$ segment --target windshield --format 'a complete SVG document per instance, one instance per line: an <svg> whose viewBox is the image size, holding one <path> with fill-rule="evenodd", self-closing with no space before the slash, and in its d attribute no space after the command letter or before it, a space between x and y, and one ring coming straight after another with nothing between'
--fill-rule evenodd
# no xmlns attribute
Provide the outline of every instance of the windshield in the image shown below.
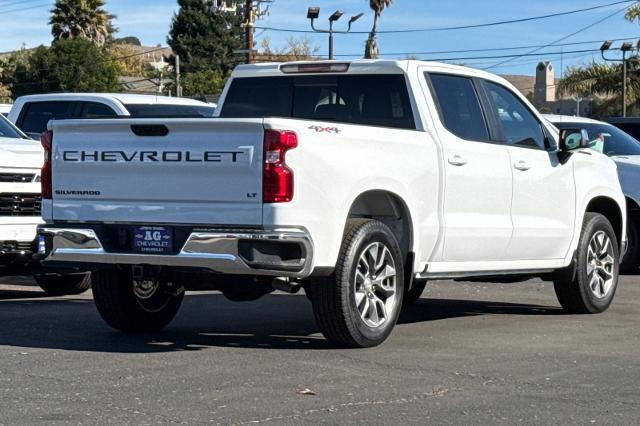
<svg viewBox="0 0 640 426"><path fill-rule="evenodd" d="M125 106L132 118L209 118L213 117L215 110L215 106L199 105L187 105L165 104L126 104Z"/></svg>
<svg viewBox="0 0 640 426"><path fill-rule="evenodd" d="M603 123L579 123L563 122L559 123L555 122L553 124L560 129L584 129L588 131L592 148L609 156L617 156L640 155L640 143L630 135L612 125Z"/></svg>
<svg viewBox="0 0 640 426"><path fill-rule="evenodd" d="M20 132L16 130L10 122L2 115L0 115L0 137L12 138L23 139L24 137Z"/></svg>

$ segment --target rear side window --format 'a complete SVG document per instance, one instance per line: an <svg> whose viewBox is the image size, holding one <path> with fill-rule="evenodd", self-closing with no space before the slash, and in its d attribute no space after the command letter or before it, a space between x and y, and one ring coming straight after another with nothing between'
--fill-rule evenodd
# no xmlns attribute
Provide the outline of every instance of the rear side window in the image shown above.
<svg viewBox="0 0 640 426"><path fill-rule="evenodd" d="M480 141L489 141L488 129L478 96L472 79L460 76L436 74L430 74L431 85L438 104L441 118L444 126L453 134L465 140Z"/></svg>
<svg viewBox="0 0 640 426"><path fill-rule="evenodd" d="M195 105L152 104L126 104L125 106L132 118L209 118L213 117L215 111L215 107Z"/></svg>
<svg viewBox="0 0 640 426"><path fill-rule="evenodd" d="M291 118L405 129L416 129L407 87L404 75L331 75L254 78L237 78L232 82L221 112L221 117L230 118L252 118L275 117Z"/></svg>
<svg viewBox="0 0 640 426"><path fill-rule="evenodd" d="M91 119L112 118L117 117L117 113L108 106L104 104L93 102L85 102L82 107L80 118L85 119Z"/></svg>
<svg viewBox="0 0 640 426"><path fill-rule="evenodd" d="M73 118L73 112L76 102L64 101L58 102L37 102L25 104L24 111L20 119L19 126L25 133L34 134L39 134L46 130L47 124L50 120L61 120Z"/></svg>

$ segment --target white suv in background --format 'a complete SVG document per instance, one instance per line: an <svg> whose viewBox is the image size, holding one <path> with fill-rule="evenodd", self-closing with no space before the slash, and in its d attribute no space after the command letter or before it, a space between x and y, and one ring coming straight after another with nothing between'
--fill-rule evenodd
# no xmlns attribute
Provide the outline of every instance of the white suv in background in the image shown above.
<svg viewBox="0 0 640 426"><path fill-rule="evenodd" d="M46 130L47 124L50 120L77 119L95 119L124 117L131 118L200 118L213 117L215 110L215 105L191 99L149 95L123 94L60 93L56 94L29 95L18 98L8 116L9 120L30 137L38 139L41 133Z"/></svg>

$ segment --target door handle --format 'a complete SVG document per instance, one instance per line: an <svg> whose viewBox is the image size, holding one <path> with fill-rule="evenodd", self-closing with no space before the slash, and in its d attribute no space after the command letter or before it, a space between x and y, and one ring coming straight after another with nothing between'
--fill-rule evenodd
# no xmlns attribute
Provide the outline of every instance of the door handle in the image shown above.
<svg viewBox="0 0 640 426"><path fill-rule="evenodd" d="M457 154L452 156L448 159L449 164L456 166L463 166L467 164L467 160L463 157Z"/></svg>
<svg viewBox="0 0 640 426"><path fill-rule="evenodd" d="M526 161L522 160L520 160L514 164L514 168L521 171L527 171L531 169L531 167Z"/></svg>

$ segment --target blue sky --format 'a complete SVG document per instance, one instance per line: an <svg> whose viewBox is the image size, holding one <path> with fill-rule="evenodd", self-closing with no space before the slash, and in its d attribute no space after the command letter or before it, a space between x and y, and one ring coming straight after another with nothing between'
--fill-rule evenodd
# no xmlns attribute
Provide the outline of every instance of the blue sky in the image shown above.
<svg viewBox="0 0 640 426"><path fill-rule="evenodd" d="M381 52L402 53L542 45L549 43L585 27L589 29L563 42L599 41L597 43L563 47L563 51L597 49L601 40L616 38L640 38L640 25L625 22L622 12L599 24L592 24L623 7L619 5L590 12L538 21L480 29L410 34L381 34L378 39ZM385 11L380 23L380 30L440 27L489 22L547 14L608 3L614 0L543 0L512 2L501 0L457 0L448 1L424 0L396 0L393 6ZM0 0L0 52L16 49L24 44L29 47L50 43L48 13L53 0ZM172 17L177 8L176 0L107 0L107 9L117 15L116 25L119 29L119 36L137 35L145 45L166 44L166 37ZM372 14L368 8L368 0L275 0L268 16L257 24L261 26L295 29L308 29L306 11L309 6L322 7L320 25L324 24L328 15L338 8L345 12L345 17L338 27L346 24L346 17L362 12L367 14L353 26L356 31L368 31L371 25ZM503 74L533 74L537 61L550 58L560 68L559 56L521 58L491 70ZM362 53L366 34L336 36L336 54L343 55ZM565 66L577 63L586 63L599 56L589 53L566 53L563 62ZM269 37L273 46L281 46L291 34L271 31L257 31L258 39ZM481 56L518 53L526 53L528 49L516 51L444 55L431 55L431 58ZM323 35L305 34L323 55L327 50L327 37ZM466 59L459 62L483 68L501 61L500 59ZM541 52L559 52L561 48L551 47ZM31 8L20 12L15 9Z"/></svg>

